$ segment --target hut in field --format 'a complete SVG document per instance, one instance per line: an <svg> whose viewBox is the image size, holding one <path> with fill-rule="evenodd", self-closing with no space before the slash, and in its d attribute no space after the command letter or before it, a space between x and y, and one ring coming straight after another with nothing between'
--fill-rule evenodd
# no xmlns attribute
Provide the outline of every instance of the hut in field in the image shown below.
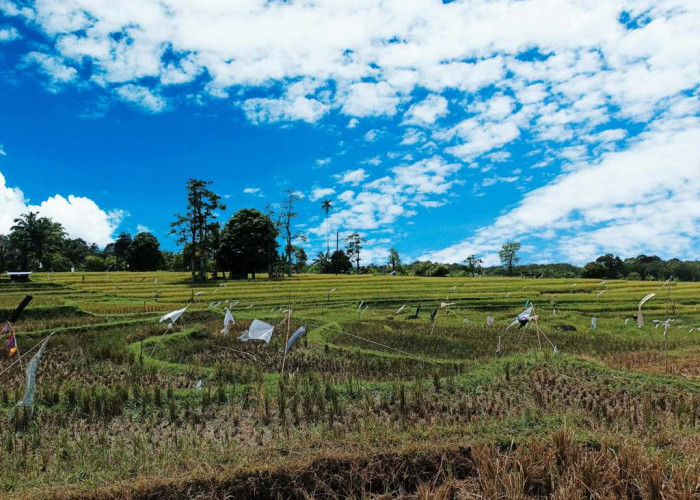
<svg viewBox="0 0 700 500"><path fill-rule="evenodd" d="M31 271L18 271L14 272L7 272L6 274L10 281L12 282L25 283L30 281L30 277L32 273Z"/></svg>

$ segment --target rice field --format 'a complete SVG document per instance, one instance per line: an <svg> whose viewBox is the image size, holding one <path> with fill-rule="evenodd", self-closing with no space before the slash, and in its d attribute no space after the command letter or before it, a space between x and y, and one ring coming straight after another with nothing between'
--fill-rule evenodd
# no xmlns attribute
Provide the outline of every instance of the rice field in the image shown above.
<svg viewBox="0 0 700 500"><path fill-rule="evenodd" d="M35 298L15 326L20 352L28 352L54 331L42 357L37 380L37 402L33 410L14 407L24 392L24 372L3 355L0 395L0 495L4 498L223 498L700 498L700 287L697 283L543 279L301 275L282 280L218 281L192 285L186 273L109 273L37 274L29 284L0 283L0 321L8 316L27 293ZM256 317L276 326L270 343L237 340ZM530 301L540 321L524 329L506 328ZM302 325L308 332L284 358L285 337ZM639 329L634 318L639 300L650 292L658 294L643 306L645 325ZM159 317L189 304L170 332ZM221 335L225 306L229 305L236 320L228 335ZM662 322L672 319L665 335Z"/></svg>

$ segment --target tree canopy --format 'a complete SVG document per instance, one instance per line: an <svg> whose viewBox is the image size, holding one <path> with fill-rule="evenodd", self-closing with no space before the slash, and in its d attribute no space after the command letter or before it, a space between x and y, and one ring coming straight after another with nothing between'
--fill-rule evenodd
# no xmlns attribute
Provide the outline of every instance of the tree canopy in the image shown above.
<svg viewBox="0 0 700 500"><path fill-rule="evenodd" d="M269 217L255 209L242 209L232 216L225 226L221 235L219 253L221 261L232 277L241 277L250 274L255 278L256 272L267 269L278 257L277 253L278 243L276 239L278 235L278 228Z"/></svg>

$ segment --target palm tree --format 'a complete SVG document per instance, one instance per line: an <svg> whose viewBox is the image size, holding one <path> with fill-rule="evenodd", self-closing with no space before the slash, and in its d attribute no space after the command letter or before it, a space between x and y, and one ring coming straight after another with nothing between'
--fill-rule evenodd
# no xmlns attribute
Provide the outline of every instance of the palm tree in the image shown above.
<svg viewBox="0 0 700 500"><path fill-rule="evenodd" d="M329 241L329 230L328 217L329 211L333 209L331 201L332 200L326 199L322 201L321 205L321 209L325 212L326 216L327 236L327 254L331 253L330 252Z"/></svg>
<svg viewBox="0 0 700 500"><path fill-rule="evenodd" d="M64 238L66 234L61 224L45 217L38 217L38 212L29 212L14 220L15 225L11 227L11 237L14 241L20 250L21 255L20 260L23 269L27 269L30 256L41 264L44 258L59 251L62 247Z"/></svg>

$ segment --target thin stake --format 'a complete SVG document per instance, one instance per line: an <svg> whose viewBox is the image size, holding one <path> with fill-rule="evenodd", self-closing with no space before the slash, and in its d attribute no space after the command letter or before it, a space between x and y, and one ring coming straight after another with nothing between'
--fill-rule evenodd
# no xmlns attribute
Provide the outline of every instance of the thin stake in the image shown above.
<svg viewBox="0 0 700 500"><path fill-rule="evenodd" d="M285 343L285 348L283 357L283 361L281 370L280 375L282 378L284 371L285 366L287 351L286 347L289 339L290 332L291 318L292 314L292 310L291 307L288 311L287 320L287 331Z"/></svg>

